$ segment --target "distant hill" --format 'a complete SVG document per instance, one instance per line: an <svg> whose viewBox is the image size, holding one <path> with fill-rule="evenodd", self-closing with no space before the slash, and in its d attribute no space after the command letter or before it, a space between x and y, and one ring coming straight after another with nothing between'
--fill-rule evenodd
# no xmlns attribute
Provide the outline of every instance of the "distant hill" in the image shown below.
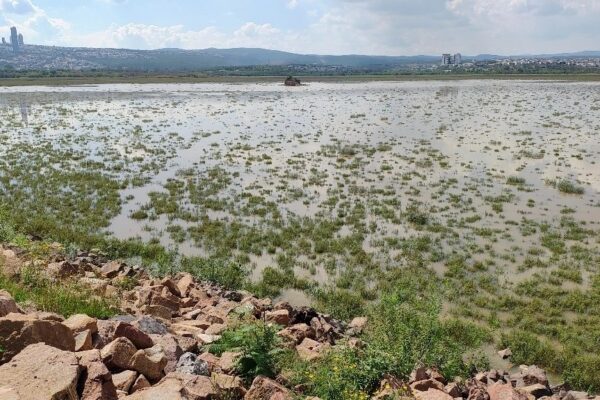
<svg viewBox="0 0 600 400"><path fill-rule="evenodd" d="M9 66L16 69L70 69L77 70L106 69L115 70L180 72L227 67L307 65L320 66L337 66L352 69L369 69L398 68L412 65L439 64L440 56L419 55L415 56L320 55L310 54L298 54L281 51L256 48L243 48L221 49L211 48L199 50L166 49L150 50L117 49L105 48L84 48L26 45L19 54L14 54L9 46L0 46L0 68ZM526 56L529 57L600 57L600 52L588 51L584 52L554 55ZM479 61L506 58L506 56L483 54L476 56L463 56L464 61L475 60Z"/></svg>

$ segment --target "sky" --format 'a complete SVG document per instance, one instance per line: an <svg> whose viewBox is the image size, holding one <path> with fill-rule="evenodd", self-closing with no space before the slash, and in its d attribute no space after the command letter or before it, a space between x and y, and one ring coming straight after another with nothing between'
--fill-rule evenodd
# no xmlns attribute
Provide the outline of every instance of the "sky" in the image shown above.
<svg viewBox="0 0 600 400"><path fill-rule="evenodd" d="M600 50L600 0L168 0L0 0L0 36L9 36L9 27L15 25L24 36L26 43L63 46L116 47L147 49L174 47L189 49L247 47L258 47L309 54L436 55L447 52L473 55L485 53L509 55L568 52L586 50Z"/></svg>

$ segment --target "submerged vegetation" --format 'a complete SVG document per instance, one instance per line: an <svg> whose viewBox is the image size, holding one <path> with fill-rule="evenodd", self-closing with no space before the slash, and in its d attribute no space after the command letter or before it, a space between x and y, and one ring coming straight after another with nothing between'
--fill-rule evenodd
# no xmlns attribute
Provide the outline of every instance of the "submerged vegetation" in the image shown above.
<svg viewBox="0 0 600 400"><path fill-rule="evenodd" d="M536 363L559 372L575 388L600 390L595 372L600 364L597 327L600 316L600 245L597 160L599 151L593 132L599 121L590 108L600 105L596 85L548 83L434 83L315 84L292 96L273 85L189 87L183 90L158 86L137 93L130 86L108 95L90 89L61 93L7 93L0 102L0 241L19 244L61 242L67 251L93 249L146 266L154 275L167 275L181 270L231 289L242 289L300 304L309 304L343 319L367 314L374 322L365 334L366 348L332 353L318 364L304 364L270 352L269 332L259 325L226 334L214 351L237 348L246 354L245 377L289 369L294 380L312 376L310 394L335 399L334 393L372 393L378 373L408 374L416 362L439 366L447 376L485 367L486 359L476 350L486 343L513 349L512 363ZM76 286L64 290L81 294L71 296L32 273L15 281L0 277L0 284L21 299L67 315L80 310L96 316L111 316L111 305L93 300Z"/></svg>

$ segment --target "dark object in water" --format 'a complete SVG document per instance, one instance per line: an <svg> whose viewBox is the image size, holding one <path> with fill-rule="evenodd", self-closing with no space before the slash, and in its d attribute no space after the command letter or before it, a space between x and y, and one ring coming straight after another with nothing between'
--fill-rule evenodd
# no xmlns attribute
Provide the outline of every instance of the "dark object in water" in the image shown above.
<svg viewBox="0 0 600 400"><path fill-rule="evenodd" d="M301 81L298 79L291 76L288 76L284 82L285 86L299 86L301 85Z"/></svg>

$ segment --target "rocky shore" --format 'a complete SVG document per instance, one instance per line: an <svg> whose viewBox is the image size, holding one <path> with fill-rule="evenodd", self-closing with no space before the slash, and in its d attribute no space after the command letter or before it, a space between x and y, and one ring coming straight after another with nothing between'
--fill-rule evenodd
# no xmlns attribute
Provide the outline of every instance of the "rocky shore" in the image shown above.
<svg viewBox="0 0 600 400"><path fill-rule="evenodd" d="M66 317L17 304L9 292L0 289L0 400L101 400L125 399L132 400L176 399L196 400L221 399L277 400L305 398L302 385L293 386L283 374L270 378L259 375L250 382L237 374L237 366L244 354L228 350L218 356L208 351L211 344L217 343L225 331L245 320L276 326L282 347L296 352L302 360L317 360L336 346L360 347L364 345L360 338L362 330L370 323L366 318L356 318L347 323L307 308L295 308L284 302L274 303L269 299L260 299L245 291L229 291L205 282L199 282L186 272L162 279L152 278L141 268L110 260L94 253L81 253L70 259L57 255L40 267L51 280L75 280L90 287L99 296L118 297L119 314L106 320L78 314ZM416 367L408 381L389 376L382 377L380 388L373 399L415 398L421 400L532 400L536 399L575 400L591 398L587 393L571 391L565 386L550 386L545 372L536 366L521 366L518 373L494 370L479 373L468 380L447 381L435 368ZM0 247L0 265L5 275L16 276L29 262L17 247ZM130 289L123 290L123 282L135 282Z"/></svg>

